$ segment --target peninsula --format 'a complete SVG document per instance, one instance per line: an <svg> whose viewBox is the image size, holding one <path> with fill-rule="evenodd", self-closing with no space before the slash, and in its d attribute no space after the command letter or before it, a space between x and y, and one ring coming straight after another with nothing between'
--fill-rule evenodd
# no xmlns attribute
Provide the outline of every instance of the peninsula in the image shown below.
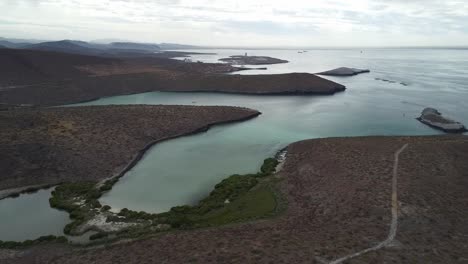
<svg viewBox="0 0 468 264"><path fill-rule="evenodd" d="M17 109L0 112L0 169L0 190L14 189L32 186L54 185L65 182L82 182L100 180L116 176L130 164L137 161L147 148L160 141L188 134L205 131L212 125L249 119L259 115L258 111L239 107L197 106L161 106L139 105L124 105L120 106L99 106L29 109ZM4 191L4 195L9 193Z"/></svg>
<svg viewBox="0 0 468 264"><path fill-rule="evenodd" d="M264 95L311 94L332 94L346 90L343 85L324 79L313 74L303 73L295 73L267 75L228 75L222 73L230 73L244 69L221 63L202 63L184 62L166 58L159 58L150 56L142 57L103 57L45 51L28 50L0 49L0 104L21 104L47 106L62 105L92 100L102 97L140 93L154 91L195 92L215 92Z"/></svg>

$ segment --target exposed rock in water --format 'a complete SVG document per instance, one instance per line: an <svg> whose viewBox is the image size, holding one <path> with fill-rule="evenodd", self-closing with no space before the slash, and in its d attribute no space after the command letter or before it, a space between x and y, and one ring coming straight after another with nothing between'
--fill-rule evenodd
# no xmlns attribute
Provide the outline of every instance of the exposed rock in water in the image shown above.
<svg viewBox="0 0 468 264"><path fill-rule="evenodd" d="M425 124L440 130L451 133L462 133L467 131L464 125L458 122L445 117L437 110L433 108L425 108L422 112L420 117L416 119Z"/></svg>
<svg viewBox="0 0 468 264"><path fill-rule="evenodd" d="M390 80L386 79L378 78L374 78L375 80L391 83L397 83L397 81ZM398 83L404 86L408 86L409 84L404 82L400 82Z"/></svg>
<svg viewBox="0 0 468 264"><path fill-rule="evenodd" d="M233 55L235 56L231 56L228 58L222 58L218 60L221 61L226 62L228 63L238 65L266 65L273 64L288 63L288 61L286 60L264 56L255 56L237 55Z"/></svg>
<svg viewBox="0 0 468 264"><path fill-rule="evenodd" d="M368 73L371 71L367 69L348 68L346 67L341 67L335 69L323 72L318 73L316 73L320 75L339 76L352 76L363 73Z"/></svg>

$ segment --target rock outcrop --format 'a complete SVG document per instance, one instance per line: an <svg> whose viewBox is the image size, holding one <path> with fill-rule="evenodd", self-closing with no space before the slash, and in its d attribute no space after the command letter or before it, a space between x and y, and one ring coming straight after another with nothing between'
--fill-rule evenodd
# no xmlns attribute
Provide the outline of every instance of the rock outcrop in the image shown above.
<svg viewBox="0 0 468 264"><path fill-rule="evenodd" d="M434 128L450 133L462 133L467 131L464 125L458 122L445 117L437 110L433 108L425 108L422 112L420 118L416 118L421 122Z"/></svg>
<svg viewBox="0 0 468 264"><path fill-rule="evenodd" d="M288 63L288 61L286 60L264 56L255 56L237 55L233 55L235 56L231 56L228 58L222 58L218 60L221 61L232 64L237 65L268 65L273 64Z"/></svg>
<svg viewBox="0 0 468 264"><path fill-rule="evenodd" d="M337 76L352 76L363 73L367 73L371 71L367 69L348 68L346 67L341 67L335 69L323 72L318 73L316 73L320 75Z"/></svg>

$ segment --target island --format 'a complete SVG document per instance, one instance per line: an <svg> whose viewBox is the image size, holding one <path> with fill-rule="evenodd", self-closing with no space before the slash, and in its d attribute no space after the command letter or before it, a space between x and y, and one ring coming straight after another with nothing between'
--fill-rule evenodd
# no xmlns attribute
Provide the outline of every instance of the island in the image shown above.
<svg viewBox="0 0 468 264"><path fill-rule="evenodd" d="M245 55L234 55L227 58L222 58L218 60L220 61L235 65L269 65L274 64L289 63L287 62L289 61L276 58L274 58L266 56L251 56Z"/></svg>
<svg viewBox="0 0 468 264"><path fill-rule="evenodd" d="M367 69L348 68L346 67L341 67L335 69L323 72L317 73L319 75L338 76L352 76L357 75L363 73L368 73L371 71Z"/></svg>
<svg viewBox="0 0 468 264"><path fill-rule="evenodd" d="M422 112L420 117L416 118L421 122L429 126L443 131L449 133L462 133L468 131L464 125L458 122L451 119L445 117L437 110L433 108L425 108Z"/></svg>

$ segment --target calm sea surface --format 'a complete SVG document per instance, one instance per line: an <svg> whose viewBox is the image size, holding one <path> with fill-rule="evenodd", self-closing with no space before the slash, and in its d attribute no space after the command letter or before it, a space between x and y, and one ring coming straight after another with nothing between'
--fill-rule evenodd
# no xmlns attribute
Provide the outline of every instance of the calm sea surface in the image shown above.
<svg viewBox="0 0 468 264"><path fill-rule="evenodd" d="M424 108L431 105L447 115L468 125L468 50L442 49L362 49L347 49L342 50L310 50L306 53L289 50L201 50L197 52L214 52L218 55L197 55L192 57L193 61L216 62L219 58L241 54L271 56L291 61L287 64L267 65L268 71L245 71L235 74L273 74L293 72L319 72L342 66L371 69L371 73L350 77L325 77L347 86L347 91L330 96L254 96L199 93L168 93L156 92L106 98L80 105L142 104L226 105L249 107L261 111L262 115L249 121L228 125L216 126L205 133L180 138L164 142L153 147L138 164L119 181L110 192L101 198L101 203L111 205L115 211L124 208L154 212L163 212L176 205L193 204L208 194L216 183L232 174L256 172L263 160L290 143L300 140L314 138L377 135L432 135L441 133L414 120ZM8 229L18 233L18 238L23 239L28 235L22 230L30 223L30 219L0 225L0 240L5 240L3 233ZM19 208L3 209L2 205L13 200L2 200L0 204L0 214L18 214ZM49 209L44 211L50 215L50 222L61 228L65 225L56 224L58 217ZM48 196L38 195L34 202L48 204ZM49 226L46 220L43 226Z"/></svg>

